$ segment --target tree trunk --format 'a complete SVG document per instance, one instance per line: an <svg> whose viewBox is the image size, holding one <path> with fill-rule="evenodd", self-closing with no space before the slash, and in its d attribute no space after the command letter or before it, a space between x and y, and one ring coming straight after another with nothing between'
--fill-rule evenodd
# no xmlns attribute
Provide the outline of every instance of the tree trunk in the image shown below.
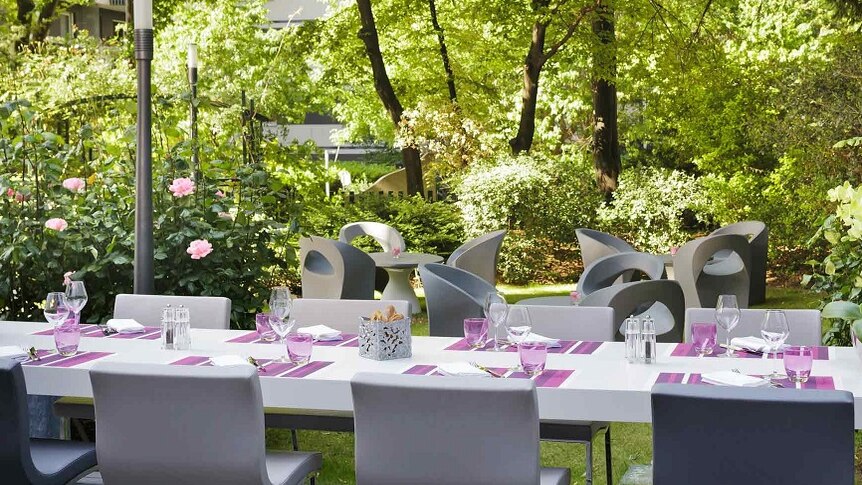
<svg viewBox="0 0 862 485"><path fill-rule="evenodd" d="M356 0L362 26L358 34L359 38L363 41L372 69L375 89L396 128L402 120L403 108L394 90L385 68L384 60L380 50L378 33L376 27L371 4L371 0ZM406 148L401 151L407 177L407 189L409 195L420 194L424 192L420 154L416 148Z"/></svg>
<svg viewBox="0 0 862 485"><path fill-rule="evenodd" d="M447 85L450 99L453 103L457 103L457 95L454 75L448 54L447 46L445 41L444 32L438 21L435 0L429 0L429 6L432 25L437 35L438 41L440 48L440 53L446 77Z"/></svg>
<svg viewBox="0 0 862 485"><path fill-rule="evenodd" d="M39 11L37 17L33 19L36 8L36 4L31 0L16 0L17 10L17 21L24 27L24 31L18 42L18 46L29 45L42 41L46 38L51 22L56 15L60 0L51 0L45 3Z"/></svg>
<svg viewBox="0 0 862 485"><path fill-rule="evenodd" d="M512 150L515 155L530 150L535 132L535 120L539 80L541 70L546 60L544 56L545 40L548 23L537 20L533 26L530 48L525 59L522 94L522 105L517 135L509 141Z"/></svg>
<svg viewBox="0 0 862 485"><path fill-rule="evenodd" d="M615 83L616 67L616 52L613 10L604 4L597 10L597 15L592 24L592 29L601 44L593 51L593 79L592 84L594 113L593 156L596 179L599 188L609 202L612 193L617 187L617 183L621 168L620 151L618 135L618 126L617 99Z"/></svg>

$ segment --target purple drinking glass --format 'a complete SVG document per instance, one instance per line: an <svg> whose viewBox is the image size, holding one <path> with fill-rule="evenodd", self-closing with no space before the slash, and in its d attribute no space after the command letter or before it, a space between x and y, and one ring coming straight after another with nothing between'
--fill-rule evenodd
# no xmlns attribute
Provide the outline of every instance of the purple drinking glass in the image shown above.
<svg viewBox="0 0 862 485"><path fill-rule="evenodd" d="M466 318L464 321L464 333L467 344L474 348L482 348L486 344L489 326L486 318Z"/></svg>
<svg viewBox="0 0 862 485"><path fill-rule="evenodd" d="M285 337L286 345L289 358L292 363L301 365L309 362L311 357L313 345L313 335L306 333L297 333L293 334L290 334Z"/></svg>
<svg viewBox="0 0 862 485"><path fill-rule="evenodd" d="M523 342L518 344L518 349L522 370L528 375L532 376L541 373L545 367L547 356L547 344L543 342Z"/></svg>
<svg viewBox="0 0 862 485"><path fill-rule="evenodd" d="M271 342L276 340L277 336L271 325L270 320L273 317L268 313L257 313L255 317L256 327L256 331L261 339L267 342Z"/></svg>
<svg viewBox="0 0 862 485"><path fill-rule="evenodd" d="M783 359L786 373L789 380L796 383L805 383L809 378L813 363L813 351L811 347L805 346L789 346L784 349L783 354Z"/></svg>
<svg viewBox="0 0 862 485"><path fill-rule="evenodd" d="M691 327L692 341L699 356L711 354L716 345L717 327L715 323L693 323Z"/></svg>
<svg viewBox="0 0 862 485"><path fill-rule="evenodd" d="M67 357L75 355L77 352L81 336L80 326L73 321L71 322L67 321L54 327L54 338L57 351L62 356Z"/></svg>

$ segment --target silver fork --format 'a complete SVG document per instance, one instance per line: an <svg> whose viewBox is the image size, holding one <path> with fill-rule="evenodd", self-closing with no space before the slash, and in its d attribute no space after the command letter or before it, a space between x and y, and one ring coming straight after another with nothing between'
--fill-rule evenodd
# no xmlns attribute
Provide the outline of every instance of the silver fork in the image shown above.
<svg viewBox="0 0 862 485"><path fill-rule="evenodd" d="M496 378L503 378L504 376L486 367L481 365L474 361L470 362L470 364L478 369L483 371L487 373Z"/></svg>

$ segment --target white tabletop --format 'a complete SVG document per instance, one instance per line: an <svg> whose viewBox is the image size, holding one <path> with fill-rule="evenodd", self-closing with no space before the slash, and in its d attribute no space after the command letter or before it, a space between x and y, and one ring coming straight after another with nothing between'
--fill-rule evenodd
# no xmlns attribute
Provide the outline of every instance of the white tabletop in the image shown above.
<svg viewBox="0 0 862 485"><path fill-rule="evenodd" d="M376 252L367 254L374 260L376 266L384 269L389 268L397 269L410 268L415 268L422 264L433 263L438 263L443 261L442 256L424 253L414 253L406 252L402 253L396 258L389 252Z"/></svg>
<svg viewBox="0 0 862 485"><path fill-rule="evenodd" d="M628 364L624 359L624 343L604 343L593 355L548 354L548 368L576 370L559 388L538 388L540 418L546 419L594 420L622 422L650 422L650 390L660 372L699 373L737 368L748 374L767 374L781 365L781 360L669 357L674 344L659 344L659 360L657 364ZM261 383L265 405L326 410L352 410L349 380L359 371L401 373L414 365L475 361L487 366L508 367L517 364L517 353L471 352L442 350L460 339L436 337L413 337L413 358L380 362L359 357L357 348L314 346L313 360L335 362L303 379L273 378L262 374ZM262 358L274 358L281 355L282 346L270 344L228 344L225 340L240 335L238 331L197 330L192 331L192 351L166 351L160 349L158 340L128 340L105 338L81 338L80 351L106 351L116 353L97 361L169 363L190 355L215 355L232 354ZM24 366L28 392L38 394L92 397L87 369L93 364L89 363L71 368ZM829 348L830 361L814 361L812 375L833 376L837 389L847 390L855 394L856 429L862 429L862 365L853 348ZM0 345L34 346L44 349L53 349L53 337L31 335L50 326L44 323L0 322Z"/></svg>

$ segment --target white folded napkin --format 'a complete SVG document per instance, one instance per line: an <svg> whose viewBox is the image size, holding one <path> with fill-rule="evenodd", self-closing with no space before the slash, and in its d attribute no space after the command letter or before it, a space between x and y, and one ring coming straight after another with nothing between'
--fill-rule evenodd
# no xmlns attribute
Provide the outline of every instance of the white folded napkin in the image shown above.
<svg viewBox="0 0 862 485"><path fill-rule="evenodd" d="M437 368L440 373L451 376L467 376L490 377L490 374L466 362L457 362L455 363L438 364Z"/></svg>
<svg viewBox="0 0 862 485"><path fill-rule="evenodd" d="M0 358L8 358L14 360L25 360L29 357L26 351L20 347L16 346L0 346Z"/></svg>
<svg viewBox="0 0 862 485"><path fill-rule="evenodd" d="M314 340L319 341L333 341L342 340L342 332L323 325L315 325L313 326L297 328L297 332L311 334Z"/></svg>
<svg viewBox="0 0 862 485"><path fill-rule="evenodd" d="M224 355L222 356L211 357L210 360L214 366L235 366L252 365L248 360L239 356L235 355Z"/></svg>
<svg viewBox="0 0 862 485"><path fill-rule="evenodd" d="M127 334L142 333L146 330L144 326L132 319L109 319L106 324L108 328L120 334Z"/></svg>
<svg viewBox="0 0 862 485"><path fill-rule="evenodd" d="M715 385L744 387L756 387L768 385L768 380L743 374L727 371L716 371L702 374L702 381L708 383Z"/></svg>
<svg viewBox="0 0 862 485"><path fill-rule="evenodd" d="M532 342L545 343L548 348L556 348L561 347L560 340L543 336L535 333L531 333L522 341L527 342Z"/></svg>
<svg viewBox="0 0 862 485"><path fill-rule="evenodd" d="M747 337L739 337L731 339L730 343L732 347L737 347L754 352L763 353L768 351L772 351L770 346L764 339L753 336ZM783 345L777 350L781 350L787 346Z"/></svg>

